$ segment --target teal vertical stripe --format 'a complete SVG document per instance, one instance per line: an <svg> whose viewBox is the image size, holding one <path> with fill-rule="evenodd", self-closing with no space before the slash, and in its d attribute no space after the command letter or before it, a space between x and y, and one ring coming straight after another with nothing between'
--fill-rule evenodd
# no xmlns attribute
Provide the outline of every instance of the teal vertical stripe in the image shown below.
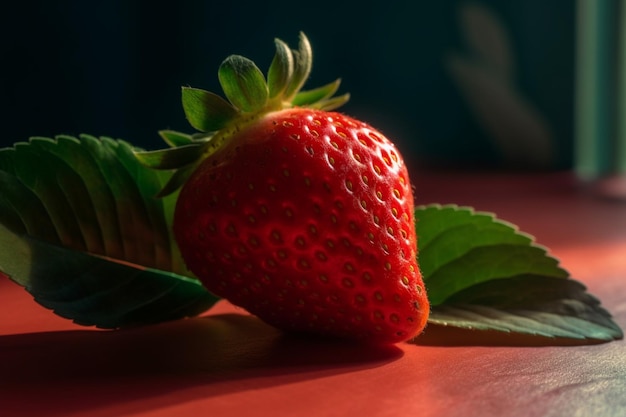
<svg viewBox="0 0 626 417"><path fill-rule="evenodd" d="M617 102L616 116L617 120L617 126L614 161L616 174L626 174L626 0L619 0L619 5L617 25L619 31L618 36L617 48L618 52L618 64L617 68L618 74L617 79L618 83Z"/></svg>
<svg viewBox="0 0 626 417"><path fill-rule="evenodd" d="M577 0L577 54L576 61L575 148L575 169L582 178L592 179L610 171L612 156L611 145L612 125L610 96L612 84L611 67L611 22L614 2L610 0Z"/></svg>

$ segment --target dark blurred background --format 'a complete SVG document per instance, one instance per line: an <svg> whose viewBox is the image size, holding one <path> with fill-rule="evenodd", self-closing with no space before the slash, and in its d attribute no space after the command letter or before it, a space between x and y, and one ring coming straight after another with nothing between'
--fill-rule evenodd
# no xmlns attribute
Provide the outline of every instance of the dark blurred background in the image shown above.
<svg viewBox="0 0 626 417"><path fill-rule="evenodd" d="M385 1L338 2L248 1L219 2L179 0L175 2L115 0L105 1L68 0L5 2L0 15L0 110L2 126L0 145L4 146L36 136L86 133L124 139L142 147L154 148L162 146L156 131L167 128L190 132L180 105L180 85L188 85L218 91L217 68L225 57L234 52L252 58L265 72L274 53L273 37L279 37L295 47L300 29L309 36L315 55L313 73L307 86L314 87L342 77L342 92L351 92L352 99L341 111L368 121L395 140L407 159L423 164L532 169L564 169L572 166L575 14L574 0L477 0Z"/></svg>

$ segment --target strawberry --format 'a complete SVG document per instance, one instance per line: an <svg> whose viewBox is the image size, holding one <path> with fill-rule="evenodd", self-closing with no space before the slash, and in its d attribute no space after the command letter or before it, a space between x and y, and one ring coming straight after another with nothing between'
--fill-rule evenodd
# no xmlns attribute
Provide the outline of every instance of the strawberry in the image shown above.
<svg viewBox="0 0 626 417"><path fill-rule="evenodd" d="M300 91L311 69L311 49L307 38L301 33L299 49L292 50L276 39L276 53L266 78L251 60L233 54L222 63L218 75L228 101L203 89L183 88L183 106L188 120L200 133L189 135L170 131L160 132L172 148L138 153L140 160L157 169L177 169L161 194L179 190L173 221L174 236L188 269L212 292L283 330L302 331L382 343L395 343L415 337L424 329L430 309L418 264L413 199L409 177L401 155L391 141L370 125L333 110L348 100L348 95L334 96L340 80L310 91Z"/></svg>

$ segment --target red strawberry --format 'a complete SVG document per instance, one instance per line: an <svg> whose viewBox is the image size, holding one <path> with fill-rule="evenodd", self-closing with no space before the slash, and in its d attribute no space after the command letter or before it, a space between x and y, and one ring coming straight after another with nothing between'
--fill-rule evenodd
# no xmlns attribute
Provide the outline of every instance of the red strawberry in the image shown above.
<svg viewBox="0 0 626 417"><path fill-rule="evenodd" d="M240 56L230 56L219 69L220 82L230 103L211 93L195 89L183 89L183 104L190 123L205 134L189 136L173 132L162 132L172 149L139 154L143 161L157 168L179 168L163 192L171 192L181 185L173 222L174 235L188 268L212 291L279 328L361 339L377 343L394 343L412 338L422 331L428 318L429 306L417 261L413 198L407 170L397 149L385 136L367 124L331 110L347 101L347 95L332 98L340 81L315 90L301 92L300 88L309 74L311 63L310 45L302 34L300 48L292 51L282 41L276 40L277 52L266 79L252 62Z"/></svg>

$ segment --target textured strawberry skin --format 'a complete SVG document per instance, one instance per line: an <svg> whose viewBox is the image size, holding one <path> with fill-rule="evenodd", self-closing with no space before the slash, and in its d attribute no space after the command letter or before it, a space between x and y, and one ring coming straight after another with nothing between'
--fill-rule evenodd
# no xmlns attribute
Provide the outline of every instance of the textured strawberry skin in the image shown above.
<svg viewBox="0 0 626 417"><path fill-rule="evenodd" d="M427 323L429 305L417 262L413 198L407 171L400 154L388 139L368 125L338 113L296 108L267 114L234 135L227 149L204 161L183 187L178 198L173 229L187 267L213 292L279 328L366 340L377 343L395 343L417 336Z"/></svg>

